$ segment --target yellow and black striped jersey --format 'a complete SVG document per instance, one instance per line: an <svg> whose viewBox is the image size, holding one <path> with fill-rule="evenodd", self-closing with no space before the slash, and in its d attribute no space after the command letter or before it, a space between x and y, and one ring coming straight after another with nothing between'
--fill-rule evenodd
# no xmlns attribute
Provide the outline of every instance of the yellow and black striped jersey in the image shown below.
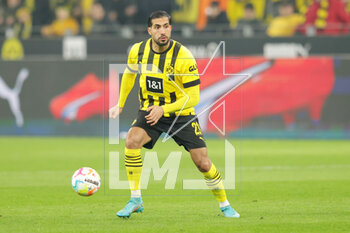
<svg viewBox="0 0 350 233"><path fill-rule="evenodd" d="M152 40L148 40L134 44L129 52L127 68L125 69L122 80L119 102L119 107L124 107L125 101L133 86L136 77L139 77L139 82L140 86L139 93L140 109L144 110L153 105L162 106L164 112L164 116L168 117L172 115L195 115L194 106L199 102L199 87L200 81L196 62L189 50L178 42L170 40L170 44L167 50L161 53L157 53L153 51L151 46Z"/></svg>

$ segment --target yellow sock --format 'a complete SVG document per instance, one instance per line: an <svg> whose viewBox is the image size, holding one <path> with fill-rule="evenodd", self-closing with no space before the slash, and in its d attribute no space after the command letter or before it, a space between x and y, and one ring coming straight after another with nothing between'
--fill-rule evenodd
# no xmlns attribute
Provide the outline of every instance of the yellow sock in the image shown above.
<svg viewBox="0 0 350 233"><path fill-rule="evenodd" d="M202 172L203 174L207 185L211 190L217 200L221 203L226 201L227 199L226 194L222 180L221 176L219 172L216 168L214 164L213 163L209 171L207 172Z"/></svg>
<svg viewBox="0 0 350 233"><path fill-rule="evenodd" d="M131 191L140 190L140 180L142 168L142 161L140 153L141 153L141 149L131 149L125 148L125 164L129 183L130 189Z"/></svg>

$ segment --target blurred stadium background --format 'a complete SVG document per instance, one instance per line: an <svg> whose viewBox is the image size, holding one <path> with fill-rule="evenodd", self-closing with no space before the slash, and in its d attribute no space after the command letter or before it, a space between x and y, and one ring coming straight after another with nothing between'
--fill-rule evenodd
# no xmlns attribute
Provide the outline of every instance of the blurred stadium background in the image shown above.
<svg viewBox="0 0 350 233"><path fill-rule="evenodd" d="M0 77L0 135L81 135L102 136L103 94L109 63L125 63L128 50L133 43L143 40L147 37L146 28L147 16L156 9L163 9L171 13L173 21L173 38L188 46L198 60L199 69L205 65L220 41L225 41L227 60L232 61L232 72L244 71L264 62L272 62L268 67L256 73L250 81L244 84L238 94L231 94L225 99L232 103L226 110L226 121L230 135L239 137L350 138L350 112L348 105L350 92L349 47L350 0L298 0L292 1L264 0L171 0L167 1L157 0L132 1L120 0L52 0L48 1L34 0L3 0L0 4L0 46L1 50ZM207 75L202 77L202 90L226 77L215 77L221 54L216 54L216 65L211 66ZM123 115L121 127L126 130L136 111L131 108ZM89 99L77 106L75 101L87 94ZM128 101L133 105L137 104L136 91ZM209 124L207 132L216 131ZM244 114L238 117L240 111Z"/></svg>
<svg viewBox="0 0 350 233"><path fill-rule="evenodd" d="M350 75L350 0L340 0L156 0L0 0L0 7L0 183L0 232L129 232L219 232L226 232L306 232L349 232L349 201ZM229 197L234 206L241 214L242 218L235 222L219 217L217 205L210 195L197 196L195 201L187 197L184 190L176 190L168 196L156 196L165 192L161 183L156 183L149 192L157 195L144 197L148 213L131 217L133 221L117 222L113 213L125 204L127 197L110 197L105 174L108 169L108 157L102 136L109 131L105 114L108 108L109 72L110 64L125 63L128 50L132 44L148 38L146 31L148 14L157 9L167 10L173 17L173 38L188 47L197 59L199 72L203 70L221 41L225 41L226 73L253 73L252 77L239 88L225 97L225 112L221 101L210 109L216 112L201 122L207 138L211 159L224 171L222 130L237 149L238 196ZM102 174L102 190L88 200L74 195L70 187L70 177L81 166L91 166ZM210 87L219 86L231 77L222 74L223 54L222 49L215 56L207 71L201 78L202 93L215 95L216 99L223 95L221 87L211 91ZM121 118L120 129L125 132L138 112L137 87L134 87ZM158 142L156 149L161 165L171 150L179 150L175 143L163 144ZM183 156L180 175L201 177L188 157ZM119 190L113 190L112 194L120 194ZM123 140L118 149L123 150Z"/></svg>

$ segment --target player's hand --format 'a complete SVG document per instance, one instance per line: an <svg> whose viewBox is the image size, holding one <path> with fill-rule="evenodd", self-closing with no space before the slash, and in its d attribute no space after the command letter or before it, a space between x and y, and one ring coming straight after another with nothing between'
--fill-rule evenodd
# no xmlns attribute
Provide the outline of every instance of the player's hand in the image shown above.
<svg viewBox="0 0 350 233"><path fill-rule="evenodd" d="M109 109L109 117L113 119L116 119L122 112L123 108L121 108L117 105Z"/></svg>
<svg viewBox="0 0 350 233"><path fill-rule="evenodd" d="M164 112L163 108L159 106L151 106L145 111L150 112L148 115L145 116L147 123L150 123L152 127L154 125L155 125L162 116L163 116Z"/></svg>

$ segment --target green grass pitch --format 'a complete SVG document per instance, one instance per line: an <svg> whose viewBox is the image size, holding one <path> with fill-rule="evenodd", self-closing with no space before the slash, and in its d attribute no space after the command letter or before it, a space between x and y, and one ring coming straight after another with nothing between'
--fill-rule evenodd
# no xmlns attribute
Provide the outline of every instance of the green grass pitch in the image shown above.
<svg viewBox="0 0 350 233"><path fill-rule="evenodd" d="M192 191L191 195L180 189L167 191L164 195L154 195L165 191L161 182L150 183L149 190L143 192L148 194L143 197L145 209L143 214L133 214L129 220L120 219L115 216L116 211L123 207L129 196L118 196L118 190L106 191L104 182L100 191L91 197L80 197L73 192L70 182L73 172L80 167L85 166L93 167L103 176L108 163L104 157L103 140L99 138L16 138L0 137L0 232L70 232L74 233L85 232L228 232L350 232L350 141L256 140L229 140L237 149L237 188L228 199L241 215L241 219L227 219L220 213L217 203L208 190L204 191ZM218 140L208 140L209 155L221 171L223 166L223 142ZM185 152L181 161L180 173L190 173L197 177L201 177ZM180 150L173 142L164 144L158 142L156 149L160 160L164 160L171 150Z"/></svg>

